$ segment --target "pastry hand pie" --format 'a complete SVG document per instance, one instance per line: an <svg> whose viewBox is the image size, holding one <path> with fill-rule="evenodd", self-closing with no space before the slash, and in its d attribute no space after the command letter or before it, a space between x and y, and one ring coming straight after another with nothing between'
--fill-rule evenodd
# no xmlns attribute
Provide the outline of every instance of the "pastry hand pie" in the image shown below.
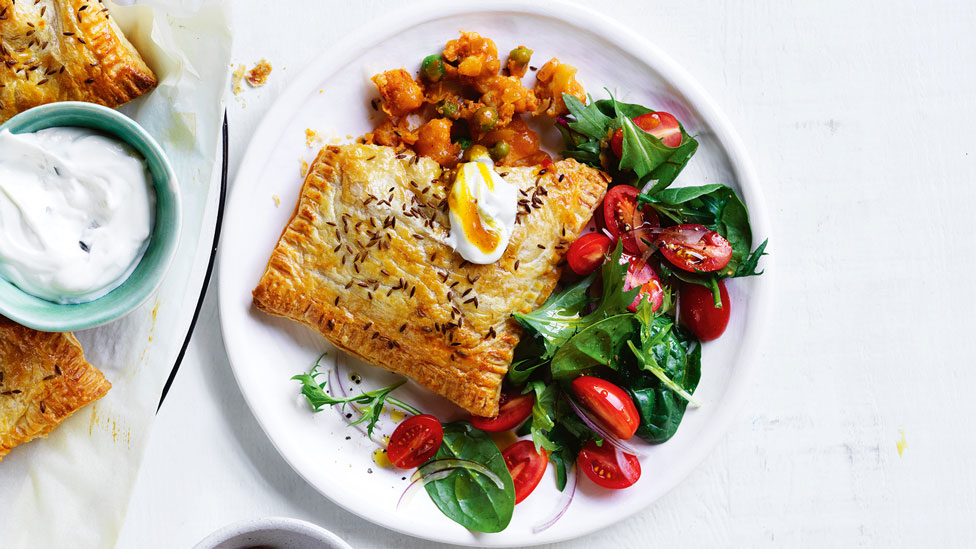
<svg viewBox="0 0 976 549"><path fill-rule="evenodd" d="M14 447L40 436L45 436L76 410L104 396L111 386L100 371L86 361L81 346L71 333L46 333L27 328L0 316L0 460Z"/></svg>
<svg viewBox="0 0 976 549"><path fill-rule="evenodd" d="M117 107L147 92L156 85L156 77L120 30L103 5L97 0L0 0L0 123L31 107L58 101L82 101Z"/></svg>
<svg viewBox="0 0 976 549"><path fill-rule="evenodd" d="M547 167L496 167L497 173L520 189L518 218L509 245L499 261L485 265L470 264L444 243L451 229L446 204L451 182L441 178L441 167L431 159L387 147L363 145L324 148L308 171L298 205L271 256L266 271L252 295L257 309L301 322L319 331L336 346L371 363L408 376L474 414L489 417L497 414L501 384L522 331L510 314L535 309L549 297L559 279L564 253L585 225L606 190L607 176L570 158Z"/></svg>

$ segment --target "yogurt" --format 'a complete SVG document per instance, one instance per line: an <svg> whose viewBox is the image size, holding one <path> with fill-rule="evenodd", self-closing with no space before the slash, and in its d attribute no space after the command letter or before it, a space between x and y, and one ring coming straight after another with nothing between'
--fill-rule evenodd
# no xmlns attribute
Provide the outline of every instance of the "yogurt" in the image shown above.
<svg viewBox="0 0 976 549"><path fill-rule="evenodd" d="M24 134L13 134L6 130L0 132L0 275L29 294L55 303L82 303L102 297L123 283L139 263L149 243L155 216L155 194L151 176L141 156L125 144L92 130L73 127L57 127Z"/></svg>

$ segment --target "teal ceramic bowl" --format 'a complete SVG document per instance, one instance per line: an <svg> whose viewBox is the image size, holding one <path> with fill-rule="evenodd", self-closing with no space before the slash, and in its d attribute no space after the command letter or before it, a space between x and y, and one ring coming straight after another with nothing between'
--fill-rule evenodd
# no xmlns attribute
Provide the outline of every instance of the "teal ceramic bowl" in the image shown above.
<svg viewBox="0 0 976 549"><path fill-rule="evenodd" d="M121 318L145 302L157 289L173 259L177 250L181 229L182 214L179 188L176 176L161 147L141 126L120 112L98 105L80 102L59 102L33 108L14 117L0 127L16 134L32 132L47 128L67 126L91 128L112 136L131 146L145 159L153 180L156 196L156 210L155 223L147 250L136 268L124 283L106 295L93 301L77 304L59 304L38 298L27 293L0 277L0 314L24 325L43 331L70 331L94 327Z"/></svg>

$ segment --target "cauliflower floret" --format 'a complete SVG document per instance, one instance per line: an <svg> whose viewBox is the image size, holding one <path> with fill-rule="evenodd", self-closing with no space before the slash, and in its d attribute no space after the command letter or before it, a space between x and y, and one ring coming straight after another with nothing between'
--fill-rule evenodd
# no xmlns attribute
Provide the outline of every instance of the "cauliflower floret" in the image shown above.
<svg viewBox="0 0 976 549"><path fill-rule="evenodd" d="M424 102L423 90L405 69L395 69L373 76L372 80L377 87L382 99L382 109L389 117L399 117L409 113L421 107Z"/></svg>
<svg viewBox="0 0 976 549"><path fill-rule="evenodd" d="M568 110L561 95L566 93L575 97L584 102L587 100L584 88L575 78L577 69L571 65L560 63L557 58L553 58L540 68L537 74L537 83L534 89L535 94L539 100L539 107L534 113L538 114L543 113L551 117L555 117L567 114Z"/></svg>
<svg viewBox="0 0 976 549"><path fill-rule="evenodd" d="M491 39L485 38L474 32L463 32L458 39L447 42L443 51L443 57L447 63L445 68L449 77L454 76L464 79L475 80L496 75L500 68L501 64L498 58L496 45Z"/></svg>
<svg viewBox="0 0 976 549"><path fill-rule="evenodd" d="M445 119L432 119L420 127L418 131L418 138L414 146L414 150L418 155L429 157L446 167L452 167L457 163L460 152L460 146L451 142L451 133L452 121Z"/></svg>

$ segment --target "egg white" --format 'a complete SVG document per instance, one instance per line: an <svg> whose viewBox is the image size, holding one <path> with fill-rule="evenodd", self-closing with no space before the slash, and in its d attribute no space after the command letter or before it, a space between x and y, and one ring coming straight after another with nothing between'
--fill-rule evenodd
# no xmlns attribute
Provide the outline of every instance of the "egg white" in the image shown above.
<svg viewBox="0 0 976 549"><path fill-rule="evenodd" d="M472 242L465 232L463 222L453 208L448 212L452 228L446 242L469 262L476 264L490 264L501 258L507 247L514 229L517 210L517 187L501 178L494 170L494 164L489 156L482 156L460 165L457 177L451 191L453 193L462 191L459 185L466 186L467 193L476 203L479 216L483 225L499 232L500 236L498 243L492 250L485 252ZM485 179L479 164L487 165L487 172L491 180L491 186Z"/></svg>

